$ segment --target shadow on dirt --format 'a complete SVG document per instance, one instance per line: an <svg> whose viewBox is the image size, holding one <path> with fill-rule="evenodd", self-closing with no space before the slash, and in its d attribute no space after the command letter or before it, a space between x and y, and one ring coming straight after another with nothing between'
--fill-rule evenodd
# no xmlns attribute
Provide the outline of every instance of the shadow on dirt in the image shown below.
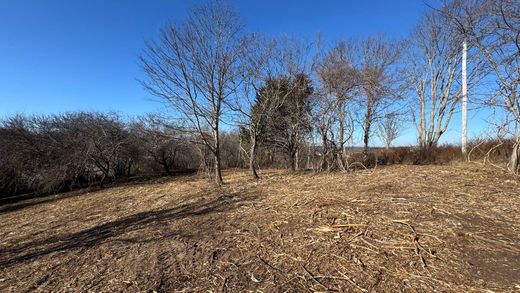
<svg viewBox="0 0 520 293"><path fill-rule="evenodd" d="M190 217L194 218L211 214L217 214L226 212L258 199L260 195L252 193L243 193L239 194L226 194L209 201L202 200L194 203L183 204L174 208L147 211L102 224L76 233L53 236L43 240L39 240L28 242L18 246L9 248L2 248L0 254L0 267L7 268L15 265L21 262L29 261L57 252L64 252L80 248L86 248L113 241L117 241L130 244L131 243L157 241L161 240L160 237L147 237L145 229L158 227L162 224L172 223L172 221ZM171 232L161 237L173 237L178 236L189 238L194 236L188 233L180 231ZM116 237L135 231L143 231L139 238L133 238L121 239ZM199 194L194 197L203 195Z"/></svg>

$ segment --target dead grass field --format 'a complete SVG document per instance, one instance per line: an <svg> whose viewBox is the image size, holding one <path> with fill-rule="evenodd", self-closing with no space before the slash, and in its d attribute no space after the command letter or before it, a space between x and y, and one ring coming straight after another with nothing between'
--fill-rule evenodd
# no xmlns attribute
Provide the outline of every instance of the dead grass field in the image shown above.
<svg viewBox="0 0 520 293"><path fill-rule="evenodd" d="M139 184L129 184L92 192L78 192L39 200L0 206L0 292L50 291L205 292L283 291L290 292L329 291L374 292L391 291L422 292L439 291L462 292L493 290L511 292L520 290L520 180L477 165L458 165L444 166L394 166L350 173L292 174L275 170L263 171L259 183L251 181L244 171L224 172L226 185L219 189L197 175L163 179Z"/></svg>

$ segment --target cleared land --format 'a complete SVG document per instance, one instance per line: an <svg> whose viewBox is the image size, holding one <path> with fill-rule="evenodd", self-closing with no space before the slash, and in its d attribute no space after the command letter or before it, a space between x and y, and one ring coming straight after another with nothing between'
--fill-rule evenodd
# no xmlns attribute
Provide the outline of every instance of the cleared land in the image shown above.
<svg viewBox="0 0 520 293"><path fill-rule="evenodd" d="M520 289L520 180L476 165L451 165L447 166L394 166L350 173L313 174L309 173L290 174L275 170L262 172L263 179L256 183L242 171L225 172L226 185L220 189L197 175L161 179L151 182L124 185L91 192L78 192L0 207L0 292L47 291L136 291L237 292L249 290L302 292L315 291L446 291L459 292L492 290L513 291Z"/></svg>

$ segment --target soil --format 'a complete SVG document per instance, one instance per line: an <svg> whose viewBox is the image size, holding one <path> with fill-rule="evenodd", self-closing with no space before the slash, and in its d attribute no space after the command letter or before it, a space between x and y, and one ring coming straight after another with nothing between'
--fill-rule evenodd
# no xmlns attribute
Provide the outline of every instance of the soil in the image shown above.
<svg viewBox="0 0 520 293"><path fill-rule="evenodd" d="M82 191L0 206L0 292L53 291L138 292L235 292L253 291L274 292L348 291L353 292L425 292L436 291L449 292L520 291L520 179L477 165L460 163L446 166L393 166L349 173L291 173L279 170L262 170L259 182L252 180L244 170L229 170L224 173L225 185L219 188L197 174L127 184L94 191Z"/></svg>

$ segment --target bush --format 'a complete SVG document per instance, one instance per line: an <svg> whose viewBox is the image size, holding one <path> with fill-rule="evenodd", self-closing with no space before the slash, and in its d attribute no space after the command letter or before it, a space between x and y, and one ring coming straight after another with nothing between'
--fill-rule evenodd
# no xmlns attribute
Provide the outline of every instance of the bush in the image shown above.
<svg viewBox="0 0 520 293"><path fill-rule="evenodd" d="M445 164L455 160L461 160L462 156L460 148L452 145L444 145L442 146L426 148L412 147L400 147L383 150L376 152L377 160L378 165L407 164L415 165L438 164Z"/></svg>
<svg viewBox="0 0 520 293"><path fill-rule="evenodd" d="M157 171L158 157L166 158L167 171L178 168L196 166L198 158L191 147L185 141L181 142L174 140L165 133L159 133L158 139L149 143L150 134L145 125L128 124L115 114L77 112L47 116L14 116L0 122L0 198L29 193L42 194L54 193L80 187L114 181L116 178Z"/></svg>

